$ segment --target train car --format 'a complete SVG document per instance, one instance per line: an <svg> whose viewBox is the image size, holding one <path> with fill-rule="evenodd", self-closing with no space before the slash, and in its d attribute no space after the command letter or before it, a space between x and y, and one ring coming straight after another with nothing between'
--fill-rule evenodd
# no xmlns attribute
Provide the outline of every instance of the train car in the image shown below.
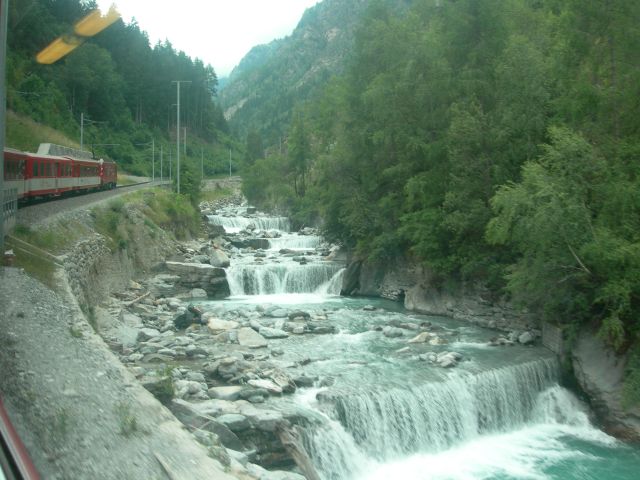
<svg viewBox="0 0 640 480"><path fill-rule="evenodd" d="M111 161L84 159L80 159L67 156L58 156L39 153L30 153L7 148L4 152L4 172L5 185L7 189L16 188L18 199L23 202L33 199L53 197L67 194L78 193L115 188L117 181L117 165Z"/></svg>
<svg viewBox="0 0 640 480"><path fill-rule="evenodd" d="M16 189L18 200L23 200L27 191L27 185L25 179L26 169L28 161L27 153L8 148L4 150L4 189Z"/></svg>
<svg viewBox="0 0 640 480"><path fill-rule="evenodd" d="M24 199L44 198L58 196L73 190L74 186L71 167L72 163L68 158L56 156L27 153L27 160L25 172L25 192Z"/></svg>
<svg viewBox="0 0 640 480"><path fill-rule="evenodd" d="M109 161L100 160L101 164L101 169L100 173L101 181L101 189L113 189L116 187L117 179L117 166L115 162Z"/></svg>
<svg viewBox="0 0 640 480"><path fill-rule="evenodd" d="M72 171L74 190L79 192L84 191L96 190L102 188L101 169L101 161L80 159L74 159L67 157L72 163Z"/></svg>
<svg viewBox="0 0 640 480"><path fill-rule="evenodd" d="M45 155L38 155L5 148L4 155L4 176L6 188L16 188L18 200L25 201L30 199L57 196L72 190L74 186L71 174L71 162L68 158Z"/></svg>

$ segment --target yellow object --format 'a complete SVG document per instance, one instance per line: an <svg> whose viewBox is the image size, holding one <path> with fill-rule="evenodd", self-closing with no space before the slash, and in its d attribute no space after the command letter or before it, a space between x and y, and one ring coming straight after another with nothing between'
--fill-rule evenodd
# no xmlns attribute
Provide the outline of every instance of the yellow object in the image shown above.
<svg viewBox="0 0 640 480"><path fill-rule="evenodd" d="M78 35L85 37L92 37L112 24L120 18L119 12L112 6L104 17L99 9L95 10L74 25L74 32Z"/></svg>
<svg viewBox="0 0 640 480"><path fill-rule="evenodd" d="M120 15L113 5L106 15L102 15L101 10L95 10L76 23L74 27L74 31L75 35L65 35L56 39L36 56L37 62L43 64L52 64L68 54L83 43L86 38L95 35L109 26L119 19Z"/></svg>
<svg viewBox="0 0 640 480"><path fill-rule="evenodd" d="M64 36L58 38L55 40L37 55L36 60L42 64L52 64L72 51L83 43L83 39L73 36Z"/></svg>

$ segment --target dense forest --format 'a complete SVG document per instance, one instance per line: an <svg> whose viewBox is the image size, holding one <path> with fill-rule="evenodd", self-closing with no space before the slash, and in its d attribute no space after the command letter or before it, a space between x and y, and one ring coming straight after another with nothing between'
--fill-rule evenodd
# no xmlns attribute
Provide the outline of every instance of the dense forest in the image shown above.
<svg viewBox="0 0 640 480"><path fill-rule="evenodd" d="M248 149L244 189L251 202L291 212L300 223L320 222L329 238L340 240L363 257L386 260L406 253L425 264L442 283L486 284L497 294L506 294L546 320L566 325L570 333L585 324L597 326L602 337L619 352L634 349L626 388L628 402L640 400L640 227L640 31L640 3L630 0L436 0L416 0L409 12L398 13L379 0L371 4L357 32L355 45L344 74L332 79L321 95L296 107L284 148L277 145L264 156L256 147Z"/></svg>
<svg viewBox="0 0 640 480"><path fill-rule="evenodd" d="M95 8L95 2L75 0L26 0L10 2L7 62L7 106L10 111L25 115L42 124L56 128L71 138L80 139L81 114L84 114L84 146L98 157L114 158L129 173L151 175L152 139L156 148L156 168L159 169L159 153L162 145L167 166L171 152L175 156L176 92L175 80L184 80L192 82L181 87L181 125L187 128L185 168L200 176L200 163L204 157L204 175L228 170L229 149L237 150L236 143L229 134L227 125L217 101L217 76L212 67L175 50L168 41L151 46L146 34L136 23L126 24L119 20L53 65L41 65L36 62L36 54L58 37L72 33L74 24ZM8 137L8 146L25 149L37 149L20 138L12 138L10 129ZM187 174L183 180L191 181Z"/></svg>

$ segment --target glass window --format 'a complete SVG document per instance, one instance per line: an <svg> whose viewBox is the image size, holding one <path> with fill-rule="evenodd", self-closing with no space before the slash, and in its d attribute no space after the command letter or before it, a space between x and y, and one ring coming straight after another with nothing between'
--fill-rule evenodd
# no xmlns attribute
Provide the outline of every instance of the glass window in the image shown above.
<svg viewBox="0 0 640 480"><path fill-rule="evenodd" d="M38 163L34 161L33 164L33 177L37 177L38 175Z"/></svg>

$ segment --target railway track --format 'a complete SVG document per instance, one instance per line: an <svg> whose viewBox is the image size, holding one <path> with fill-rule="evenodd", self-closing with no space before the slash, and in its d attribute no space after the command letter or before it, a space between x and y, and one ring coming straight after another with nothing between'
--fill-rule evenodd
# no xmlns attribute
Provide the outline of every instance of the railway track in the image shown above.
<svg viewBox="0 0 640 480"><path fill-rule="evenodd" d="M117 186L116 189L74 196L55 199L22 207L18 209L16 217L16 224L32 227L40 223L48 221L63 213L84 209L95 206L100 203L130 192L145 188L149 188L159 186L169 185L169 182L153 182L147 181L128 185Z"/></svg>

